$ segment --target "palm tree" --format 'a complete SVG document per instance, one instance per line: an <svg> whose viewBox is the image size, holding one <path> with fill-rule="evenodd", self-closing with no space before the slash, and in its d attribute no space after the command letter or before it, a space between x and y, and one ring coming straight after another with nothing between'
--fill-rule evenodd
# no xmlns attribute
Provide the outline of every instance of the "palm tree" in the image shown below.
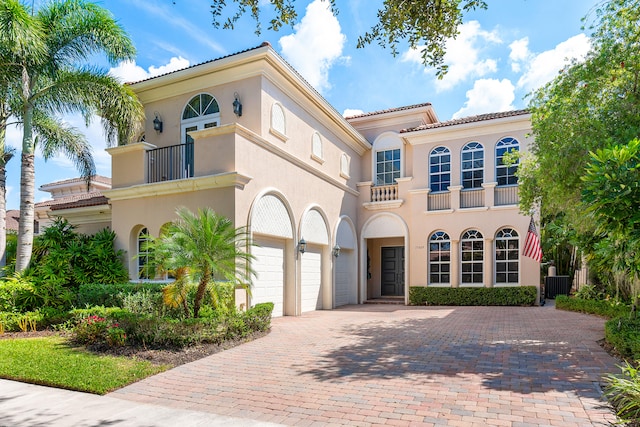
<svg viewBox="0 0 640 427"><path fill-rule="evenodd" d="M41 136L44 157L62 152L74 159L84 175L93 170L93 160L78 139L73 139L77 144L70 146L66 138L58 138L72 130L68 128L61 133L48 126L49 132L35 126L39 120L53 126L55 114L81 113L87 122L95 115L100 115L108 144L129 142L143 119L143 109L132 90L107 74L106 70L79 64L87 63L96 54L103 53L112 65L119 61L133 59L135 51L130 39L107 10L91 2L83 0L62 0L46 3L30 20L28 9L17 0L0 0L0 32L5 28L12 28L11 32L4 33L0 42L1 49L9 54L2 65L13 71L12 95L20 102L15 114L21 118L23 132L21 164L19 240L15 271L22 271L30 263L33 240L35 181L34 153ZM33 44L23 43L20 36L26 35L32 40Z"/></svg>
<svg viewBox="0 0 640 427"><path fill-rule="evenodd" d="M151 239L150 248L154 258L153 263L165 270L181 271L180 278L181 284L185 274L198 284L193 306L193 317L197 317L208 285L217 281L231 282L235 285L249 286L253 273L249 263L252 257L247 251L250 244L248 232L245 227L235 228L229 219L216 213L209 208L199 209L197 214L183 207L177 210L178 219L170 224L163 235L155 239ZM173 292L179 295L185 293Z"/></svg>

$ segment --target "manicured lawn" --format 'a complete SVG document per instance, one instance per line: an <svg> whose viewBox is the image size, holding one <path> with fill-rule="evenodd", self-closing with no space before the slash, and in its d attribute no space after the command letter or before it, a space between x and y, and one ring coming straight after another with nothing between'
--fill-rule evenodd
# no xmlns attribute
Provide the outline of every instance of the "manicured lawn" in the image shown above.
<svg viewBox="0 0 640 427"><path fill-rule="evenodd" d="M147 361L132 360L124 357L100 356L86 351L81 347L72 347L65 338L57 336L0 340L0 377L2 378L49 386L98 394L104 394L165 370L169 366L156 366Z"/></svg>

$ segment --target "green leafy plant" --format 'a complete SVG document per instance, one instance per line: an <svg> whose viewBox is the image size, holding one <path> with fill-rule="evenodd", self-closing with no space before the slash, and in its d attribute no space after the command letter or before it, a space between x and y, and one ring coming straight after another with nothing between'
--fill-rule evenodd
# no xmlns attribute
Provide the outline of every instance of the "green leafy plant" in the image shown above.
<svg viewBox="0 0 640 427"><path fill-rule="evenodd" d="M621 422L636 426L640 423L640 376L637 368L626 362L625 366L621 366L622 376L609 374L606 378L605 394L614 407Z"/></svg>
<svg viewBox="0 0 640 427"><path fill-rule="evenodd" d="M555 301L555 305L556 309L559 309L584 313L597 315L609 318L613 318L628 315L630 311L630 307L626 305L621 304L614 300L586 299L575 297L577 296L571 297L564 295L557 295Z"/></svg>
<svg viewBox="0 0 640 427"><path fill-rule="evenodd" d="M116 347L120 347L125 345L127 337L126 332L123 328L120 327L118 323L113 323L107 327L106 334L106 341L109 346Z"/></svg>

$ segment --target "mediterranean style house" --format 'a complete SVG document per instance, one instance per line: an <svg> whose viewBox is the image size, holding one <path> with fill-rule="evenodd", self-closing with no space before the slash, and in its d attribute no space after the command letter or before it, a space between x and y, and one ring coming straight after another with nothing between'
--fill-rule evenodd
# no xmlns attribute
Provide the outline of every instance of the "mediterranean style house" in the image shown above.
<svg viewBox="0 0 640 427"><path fill-rule="evenodd" d="M521 255L530 220L519 213L516 167L502 161L506 152L528 150L531 114L524 110L490 114L440 122L430 103L386 110L344 118L266 43L256 48L131 84L144 106L148 120L138 142L106 150L112 157L111 188L100 190L109 199L111 228L117 233L117 248L127 251L131 279L145 279L143 244L146 235L159 236L165 225L176 218L176 208L182 205L192 210L207 206L233 220L236 226L247 226L256 245L251 248L256 275L247 303L274 302L274 316L289 315L359 303L381 297L395 297L407 303L411 286L482 287L540 285L539 263Z"/></svg>

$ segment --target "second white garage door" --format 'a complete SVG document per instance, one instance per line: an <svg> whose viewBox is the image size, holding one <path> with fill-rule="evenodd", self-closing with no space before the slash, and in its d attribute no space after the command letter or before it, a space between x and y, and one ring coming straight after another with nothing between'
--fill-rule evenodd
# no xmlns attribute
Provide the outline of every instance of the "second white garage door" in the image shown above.
<svg viewBox="0 0 640 427"><path fill-rule="evenodd" d="M252 292L251 300L253 305L264 302L274 302L273 316L275 317L284 315L284 242L270 239L256 239L257 246L253 248L252 253L255 257L252 263L256 275Z"/></svg>
<svg viewBox="0 0 640 427"><path fill-rule="evenodd" d="M321 281L321 253L309 250L302 255L301 270L301 312L307 312L316 310L322 308Z"/></svg>

